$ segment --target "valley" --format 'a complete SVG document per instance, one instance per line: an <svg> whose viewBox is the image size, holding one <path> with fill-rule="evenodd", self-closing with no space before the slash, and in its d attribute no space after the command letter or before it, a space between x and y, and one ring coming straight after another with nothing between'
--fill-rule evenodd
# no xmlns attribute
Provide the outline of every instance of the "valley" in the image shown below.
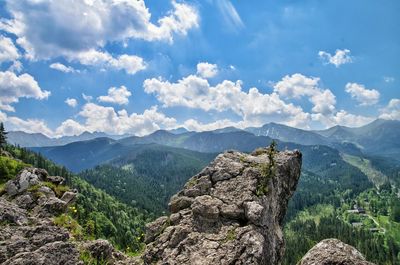
<svg viewBox="0 0 400 265"><path fill-rule="evenodd" d="M172 132L160 130L143 137L132 136L120 139L102 137L56 146L31 147L27 149L10 149L13 154L24 162L45 168L50 171L67 177L69 183L84 195L78 201L77 218L82 227L89 227L94 223L98 227L92 237L109 239L119 247L133 252L141 250L145 223L167 212L167 203L172 195L178 192L191 176L195 175L221 152L232 149L248 152L262 146L269 146L274 138L280 150L297 149L303 153L302 175L296 191L290 201L284 223L284 230L287 247L284 264L294 264L314 245L324 238L335 237L356 247L370 260L380 264L398 264L400 245L400 219L399 179L399 164L397 159L388 159L389 153L400 154L396 144L392 144L390 150L377 151L377 146L396 141L400 131L392 122L376 121L362 129L338 128L315 132L302 130L276 124L242 130L234 128L205 132L190 132L183 130ZM375 141L370 140L378 130L382 135ZM361 208L366 212L358 213L352 210ZM45 158L52 160L63 167L57 166ZM36 156L32 151L42 154Z"/></svg>

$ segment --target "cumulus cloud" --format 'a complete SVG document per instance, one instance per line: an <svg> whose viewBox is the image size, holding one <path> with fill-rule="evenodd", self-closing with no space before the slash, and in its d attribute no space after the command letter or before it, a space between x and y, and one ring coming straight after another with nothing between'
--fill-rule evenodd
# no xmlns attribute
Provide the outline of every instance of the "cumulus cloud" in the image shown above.
<svg viewBox="0 0 400 265"><path fill-rule="evenodd" d="M3 62L10 61L14 61L20 58L20 55L17 48L15 46L11 39L4 36L0 35L0 64Z"/></svg>
<svg viewBox="0 0 400 265"><path fill-rule="evenodd" d="M11 104L19 102L19 98L25 97L26 98L34 98L40 100L49 98L50 92L41 89L35 79L30 75L25 73L19 76L12 72L8 71L4 72L0 72L0 109L8 111L15 111Z"/></svg>
<svg viewBox="0 0 400 265"><path fill-rule="evenodd" d="M391 99L386 107L380 110L381 114L379 117L383 119L394 120L400 120L400 99L394 98L395 99Z"/></svg>
<svg viewBox="0 0 400 265"><path fill-rule="evenodd" d="M218 71L218 68L216 64L211 64L206 62L202 62L198 64L197 65L197 73L200 77L207 78L211 78L217 75Z"/></svg>
<svg viewBox="0 0 400 265"><path fill-rule="evenodd" d="M77 122L71 119L66 119L55 131L55 136L59 137L64 136L70 136L79 135L86 131L86 127Z"/></svg>
<svg viewBox="0 0 400 265"><path fill-rule="evenodd" d="M279 121L283 123L290 123L294 122L300 126L307 118L307 114L304 113L301 108L290 103L286 103L281 99L277 93L267 94L261 94L257 88L251 88L248 92L242 91L242 81L233 82L226 79L215 86L211 86L206 79L194 75L190 75L174 83L155 78L145 80L143 85L146 93L154 94L159 101L163 103L165 107L176 106L182 106L201 109L207 111L213 110L221 112L230 110L239 115L247 122L252 121L253 123L260 124L269 120Z"/></svg>
<svg viewBox="0 0 400 265"><path fill-rule="evenodd" d="M346 92L350 94L352 98L353 98L361 104L359 105L372 105L376 104L379 100L380 94L377 90L373 89L366 89L364 85L356 83L347 83L345 89Z"/></svg>
<svg viewBox="0 0 400 265"><path fill-rule="evenodd" d="M193 119L189 119L184 122L183 127L190 131L209 131L227 127L231 126L238 127L243 127L240 123L231 121L232 120L224 119L209 123L202 123L198 121Z"/></svg>
<svg viewBox="0 0 400 265"><path fill-rule="evenodd" d="M53 136L53 133L51 129L49 129L45 121L38 119L30 119L24 120L20 118L16 117L7 117L6 121L9 129L7 130L22 131L29 133L41 133L49 137Z"/></svg>
<svg viewBox="0 0 400 265"><path fill-rule="evenodd" d="M350 55L350 50L346 49L343 50L337 49L335 54L333 54L333 55L327 52L323 51L319 51L318 56L327 64L332 64L336 66L337 68L343 64L352 63L353 61L352 57Z"/></svg>
<svg viewBox="0 0 400 265"><path fill-rule="evenodd" d="M375 117L371 117L359 115L356 115L348 112L344 110L341 110L331 115L324 115L320 113L312 114L311 115L313 121L317 121L322 124L325 128L330 127L337 125L339 125L351 127L357 127L365 125L371 122L375 119Z"/></svg>
<svg viewBox="0 0 400 265"><path fill-rule="evenodd" d="M119 70L125 70L126 73L130 74L134 74L146 68L146 64L142 58L134 55L130 55L124 54L119 56L115 58L108 53L95 50L91 48L91 50L70 55L69 59L80 62L83 65L100 67Z"/></svg>
<svg viewBox="0 0 400 265"><path fill-rule="evenodd" d="M158 111L157 107L154 106L146 110L141 114L133 113L129 115L125 109L116 112L114 108L101 106L93 103L86 103L79 115L85 119L85 124L83 125L87 131L100 131L115 134L131 133L137 135L145 135L161 128L170 129L178 127L175 119L168 117L164 114Z"/></svg>
<svg viewBox="0 0 400 265"><path fill-rule="evenodd" d="M277 82L274 86L274 91L280 95L287 98L292 98L299 99L302 97L306 96L313 105L312 111L316 113L321 113L325 115L329 114L335 111L336 98L334 94L328 89L324 89L320 88L319 83L320 79L313 77L307 77L301 74L297 73L290 76L285 76L281 81Z"/></svg>
<svg viewBox="0 0 400 265"><path fill-rule="evenodd" d="M65 101L65 103L69 106L74 108L76 107L78 103L76 99L72 98L67 98Z"/></svg>
<svg viewBox="0 0 400 265"><path fill-rule="evenodd" d="M67 66L63 64L59 63L52 63L49 67L56 70L66 73L70 73L79 72L72 67L68 66Z"/></svg>
<svg viewBox="0 0 400 265"><path fill-rule="evenodd" d="M98 101L103 102L113 103L121 105L125 105L129 103L129 99L128 98L132 95L130 91L124 86L122 86L118 88L116 87L112 87L108 89L108 95L98 97Z"/></svg>
<svg viewBox="0 0 400 265"><path fill-rule="evenodd" d="M130 0L79 0L75 1L65 0L54 1L48 0L35 1L27 0L16 1L12 0L6 0L6 7L12 19L3 19L0 23L0 29L16 35L18 44L25 50L27 59L46 59L61 56L69 56L74 53L100 48L110 42L124 42L130 39L141 39L149 41L162 40L172 42L175 34L186 35L190 29L198 27L199 16L197 10L189 4L172 1L172 8L165 16L158 19L157 23L151 23L151 15L143 0L134 1Z"/></svg>

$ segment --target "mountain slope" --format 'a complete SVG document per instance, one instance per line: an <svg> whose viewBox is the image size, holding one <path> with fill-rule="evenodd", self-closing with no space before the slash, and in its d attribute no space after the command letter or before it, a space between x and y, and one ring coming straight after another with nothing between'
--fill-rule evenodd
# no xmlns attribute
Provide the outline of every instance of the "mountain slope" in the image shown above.
<svg viewBox="0 0 400 265"><path fill-rule="evenodd" d="M377 119L371 123L358 128L352 128L341 126L336 126L326 130L315 132L329 138L334 141L339 142L350 142L355 144L360 147L363 153L371 155L378 155L393 158L399 160L400 150L400 143L399 139L400 133L400 121Z"/></svg>
<svg viewBox="0 0 400 265"><path fill-rule="evenodd" d="M79 135L73 136L65 136L58 138L52 138L48 137L41 133L28 133L20 131L10 131L7 136L9 144L18 145L22 147L37 147L56 146L68 144L73 142L91 140L96 138L105 137L117 140L118 139L126 138L129 135L109 135L105 133L101 132L95 132L91 133L86 131Z"/></svg>
<svg viewBox="0 0 400 265"><path fill-rule="evenodd" d="M153 144L145 146L140 150L128 154L124 157L115 159L106 164L101 165L89 170L82 171L79 176L95 186L120 199L122 202L145 209L152 212L160 214L166 210L166 203L172 194L173 194L182 187L189 177L196 174L212 160L216 156L213 154L205 154L187 150L161 146Z"/></svg>
<svg viewBox="0 0 400 265"><path fill-rule="evenodd" d="M244 129L247 131L252 133L257 136L267 136L271 138L280 140L281 141L298 143L304 145L317 145L315 144L324 145L328 145L331 141L323 136L311 131L308 131L287 126L281 124L273 123L269 123L259 127L251 127Z"/></svg>

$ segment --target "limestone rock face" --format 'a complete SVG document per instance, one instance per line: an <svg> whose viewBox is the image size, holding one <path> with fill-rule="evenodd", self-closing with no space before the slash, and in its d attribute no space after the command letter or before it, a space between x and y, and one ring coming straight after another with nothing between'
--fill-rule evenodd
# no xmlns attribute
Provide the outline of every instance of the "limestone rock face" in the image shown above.
<svg viewBox="0 0 400 265"><path fill-rule="evenodd" d="M54 225L51 218L64 212L71 201L73 201L72 197L76 197L76 193L72 192L67 196L69 201L65 201L57 197L54 191L46 185L58 185L65 180L60 177L51 177L45 170L36 168L26 168L19 173L14 179L7 182L5 186L5 192L0 198L0 245L0 263L9 265L36 264L50 265L55 264L79 264L79 253L75 245L69 241L69 234L67 230Z"/></svg>
<svg viewBox="0 0 400 265"><path fill-rule="evenodd" d="M351 246L344 243L339 240L335 239L325 239L317 244L310 250L306 254L298 264L299 265L358 265L375 265L372 263L368 262L358 250Z"/></svg>
<svg viewBox="0 0 400 265"><path fill-rule="evenodd" d="M72 241L67 230L54 224L52 219L63 212L76 200L76 191L65 191L62 195L58 189L57 196L53 189L64 182L64 178L57 176L49 176L45 170L34 168L26 168L19 173L16 178L7 182L4 193L0 196L0 264L9 265L69 265L84 264L79 258L81 251L88 251L95 259L104 261L104 264L136 264L136 260L128 257L114 249L112 245L106 240L99 240L86 242ZM65 186L62 190L68 190Z"/></svg>
<svg viewBox="0 0 400 265"><path fill-rule="evenodd" d="M262 149L252 154L248 154L232 151L219 155L212 163L187 182L183 190L171 198L169 206L171 213L170 217L162 217L147 226L146 240L147 246L146 250L142 257L145 264L190 264L194 265L221 264L280 264L284 251L284 243L281 225L286 212L288 200L295 191L300 174L301 164L301 153L297 151L271 152L267 149Z"/></svg>

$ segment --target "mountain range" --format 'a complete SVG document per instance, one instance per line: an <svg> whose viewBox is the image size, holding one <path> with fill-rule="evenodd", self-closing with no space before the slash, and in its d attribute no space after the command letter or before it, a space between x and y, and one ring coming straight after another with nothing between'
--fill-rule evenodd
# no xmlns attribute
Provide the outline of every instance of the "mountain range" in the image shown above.
<svg viewBox="0 0 400 265"><path fill-rule="evenodd" d="M11 144L18 145L22 147L32 147L55 146L63 145L74 142L89 140L101 137L107 137L113 139L120 139L130 136L128 135L109 135L105 133L101 132L95 132L91 133L86 131L79 135L73 136L64 136L57 138L51 138L41 133L29 133L21 131L9 131L7 137L7 141Z"/></svg>

